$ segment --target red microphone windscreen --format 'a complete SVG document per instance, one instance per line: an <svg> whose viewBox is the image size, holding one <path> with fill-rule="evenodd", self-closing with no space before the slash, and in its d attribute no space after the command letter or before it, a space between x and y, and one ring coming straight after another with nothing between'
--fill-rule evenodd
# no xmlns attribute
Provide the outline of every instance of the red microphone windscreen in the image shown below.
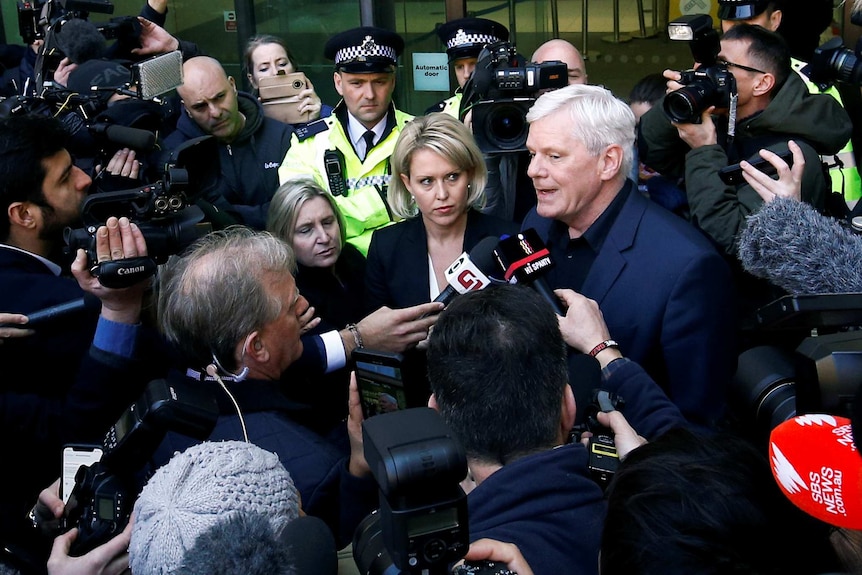
<svg viewBox="0 0 862 575"><path fill-rule="evenodd" d="M794 417L775 427L770 436L769 456L772 473L785 496L795 505L811 516L834 526L862 530L862 460L853 441L850 420L846 418L823 414L807 414Z"/></svg>

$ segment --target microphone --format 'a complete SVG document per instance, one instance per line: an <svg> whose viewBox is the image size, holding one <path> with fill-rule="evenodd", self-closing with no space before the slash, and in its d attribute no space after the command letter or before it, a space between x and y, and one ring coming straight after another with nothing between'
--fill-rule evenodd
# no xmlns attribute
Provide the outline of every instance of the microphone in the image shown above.
<svg viewBox="0 0 862 575"><path fill-rule="evenodd" d="M89 127L90 132L95 136L103 136L109 141L118 145L138 151L150 151L154 149L156 139L154 134L150 131L107 123L96 123Z"/></svg>
<svg viewBox="0 0 862 575"><path fill-rule="evenodd" d="M55 321L88 310L99 310L101 307L101 301L94 295L87 293L82 297L26 314L29 320L27 324L14 326L24 329L38 328Z"/></svg>
<svg viewBox="0 0 862 575"><path fill-rule="evenodd" d="M794 295L862 292L862 268L859 264L862 251L862 239L833 219L822 215L806 202L777 198L748 216L746 226L740 234L738 256L745 270L754 275L767 280Z"/></svg>
<svg viewBox="0 0 862 575"><path fill-rule="evenodd" d="M534 229L530 228L515 235L503 237L495 250L495 254L501 269L504 271L504 279L511 283L523 283L531 286L547 301L552 305L556 315L564 316L565 312L559 299L548 285L544 277L555 265L546 246Z"/></svg>
<svg viewBox="0 0 862 575"><path fill-rule="evenodd" d="M773 475L784 495L796 506L809 515L834 526L862 530L862 459L853 442L850 420L844 417L822 414L807 414L794 417L775 427L771 433L769 444L769 458Z"/></svg>
<svg viewBox="0 0 862 575"><path fill-rule="evenodd" d="M491 235L480 240L469 253L463 252L449 267L445 273L448 285L433 301L443 303L447 306L457 295L483 289L493 282L488 276L496 267L496 262L494 256L494 250L500 239Z"/></svg>

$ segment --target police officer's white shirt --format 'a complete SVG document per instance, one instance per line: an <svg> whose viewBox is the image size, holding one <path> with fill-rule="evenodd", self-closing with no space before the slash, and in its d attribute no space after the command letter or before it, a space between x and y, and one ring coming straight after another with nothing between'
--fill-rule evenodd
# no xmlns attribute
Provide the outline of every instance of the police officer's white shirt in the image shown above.
<svg viewBox="0 0 862 575"><path fill-rule="evenodd" d="M358 155L363 161L367 154L366 143L363 136L368 129L357 120L352 114L348 113L348 135L352 144ZM386 115L370 130L375 133L374 142L375 146L380 141L385 129L387 116Z"/></svg>

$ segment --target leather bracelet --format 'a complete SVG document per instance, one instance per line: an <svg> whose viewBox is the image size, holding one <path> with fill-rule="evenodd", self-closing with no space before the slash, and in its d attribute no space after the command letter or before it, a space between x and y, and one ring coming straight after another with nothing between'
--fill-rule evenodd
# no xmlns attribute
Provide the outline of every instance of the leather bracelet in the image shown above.
<svg viewBox="0 0 862 575"><path fill-rule="evenodd" d="M604 341L603 341L594 347L588 354L591 357L595 357L599 353L604 350L608 348L614 348L619 349L619 344L615 340L609 339Z"/></svg>
<svg viewBox="0 0 862 575"><path fill-rule="evenodd" d="M356 324L350 322L346 327L351 333L353 337L356 348L363 348L363 341L359 330Z"/></svg>

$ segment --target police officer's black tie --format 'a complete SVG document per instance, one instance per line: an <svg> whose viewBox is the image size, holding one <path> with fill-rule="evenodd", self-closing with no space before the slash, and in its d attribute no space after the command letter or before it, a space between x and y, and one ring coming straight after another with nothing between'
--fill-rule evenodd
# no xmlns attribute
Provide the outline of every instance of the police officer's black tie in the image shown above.
<svg viewBox="0 0 862 575"><path fill-rule="evenodd" d="M363 134L363 138L365 142L365 154L363 160L367 157L374 145L375 134L372 130L368 130Z"/></svg>

